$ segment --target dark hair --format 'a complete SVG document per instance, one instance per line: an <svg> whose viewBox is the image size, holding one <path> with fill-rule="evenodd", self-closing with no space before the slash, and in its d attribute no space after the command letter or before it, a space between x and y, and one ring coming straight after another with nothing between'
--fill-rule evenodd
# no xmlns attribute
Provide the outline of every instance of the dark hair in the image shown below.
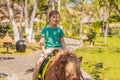
<svg viewBox="0 0 120 80"><path fill-rule="evenodd" d="M60 14L57 10L53 10L49 12L48 18L50 18L52 15L57 14L60 16Z"/></svg>

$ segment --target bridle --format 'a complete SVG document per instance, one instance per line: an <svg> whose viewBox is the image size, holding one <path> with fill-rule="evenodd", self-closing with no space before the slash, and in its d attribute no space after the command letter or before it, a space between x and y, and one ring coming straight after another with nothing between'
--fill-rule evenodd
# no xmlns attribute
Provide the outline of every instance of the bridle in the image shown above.
<svg viewBox="0 0 120 80"><path fill-rule="evenodd" d="M67 63L65 63L63 68L62 69L63 74L64 76L62 80L65 80L68 78L64 75L66 74L65 67ZM59 77L57 73L57 68L55 70L55 74L56 80L60 80L62 79L59 79ZM81 76L79 72L78 75L79 76L84 80L83 76L82 75ZM71 55L67 55L67 57L66 61L68 61L68 57ZM61 59L59 58L57 62ZM57 67L58 65L54 65ZM80 78L80 80L81 80L81 79Z"/></svg>

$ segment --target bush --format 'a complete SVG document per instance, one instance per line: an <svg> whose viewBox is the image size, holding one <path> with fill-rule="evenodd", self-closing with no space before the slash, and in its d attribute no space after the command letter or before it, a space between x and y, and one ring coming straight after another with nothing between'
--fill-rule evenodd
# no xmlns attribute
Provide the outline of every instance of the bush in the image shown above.
<svg viewBox="0 0 120 80"><path fill-rule="evenodd" d="M0 33L5 33L11 31L11 27L8 25L4 25L6 26L0 26Z"/></svg>
<svg viewBox="0 0 120 80"><path fill-rule="evenodd" d="M86 34L90 42L90 43L94 41L92 40L96 37L96 33L94 29L91 28L87 30L87 34Z"/></svg>

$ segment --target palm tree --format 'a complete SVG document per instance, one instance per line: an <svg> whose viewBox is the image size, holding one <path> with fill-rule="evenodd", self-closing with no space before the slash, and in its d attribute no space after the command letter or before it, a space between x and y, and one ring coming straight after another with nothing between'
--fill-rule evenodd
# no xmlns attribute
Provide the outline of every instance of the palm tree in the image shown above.
<svg viewBox="0 0 120 80"><path fill-rule="evenodd" d="M98 0L101 2L112 12L115 14L116 14L116 16L120 17L120 0Z"/></svg>

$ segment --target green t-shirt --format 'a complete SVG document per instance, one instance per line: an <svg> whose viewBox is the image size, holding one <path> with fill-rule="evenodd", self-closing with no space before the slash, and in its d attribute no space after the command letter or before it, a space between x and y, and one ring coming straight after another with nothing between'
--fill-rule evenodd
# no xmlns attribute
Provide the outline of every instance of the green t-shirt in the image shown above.
<svg viewBox="0 0 120 80"><path fill-rule="evenodd" d="M60 40L62 40L60 39L64 37L64 33L62 29L59 27L54 28L54 29L48 26L47 26L41 31L40 35L44 37L45 38L45 42L46 46L45 44L46 49L49 48L62 48L62 45Z"/></svg>

